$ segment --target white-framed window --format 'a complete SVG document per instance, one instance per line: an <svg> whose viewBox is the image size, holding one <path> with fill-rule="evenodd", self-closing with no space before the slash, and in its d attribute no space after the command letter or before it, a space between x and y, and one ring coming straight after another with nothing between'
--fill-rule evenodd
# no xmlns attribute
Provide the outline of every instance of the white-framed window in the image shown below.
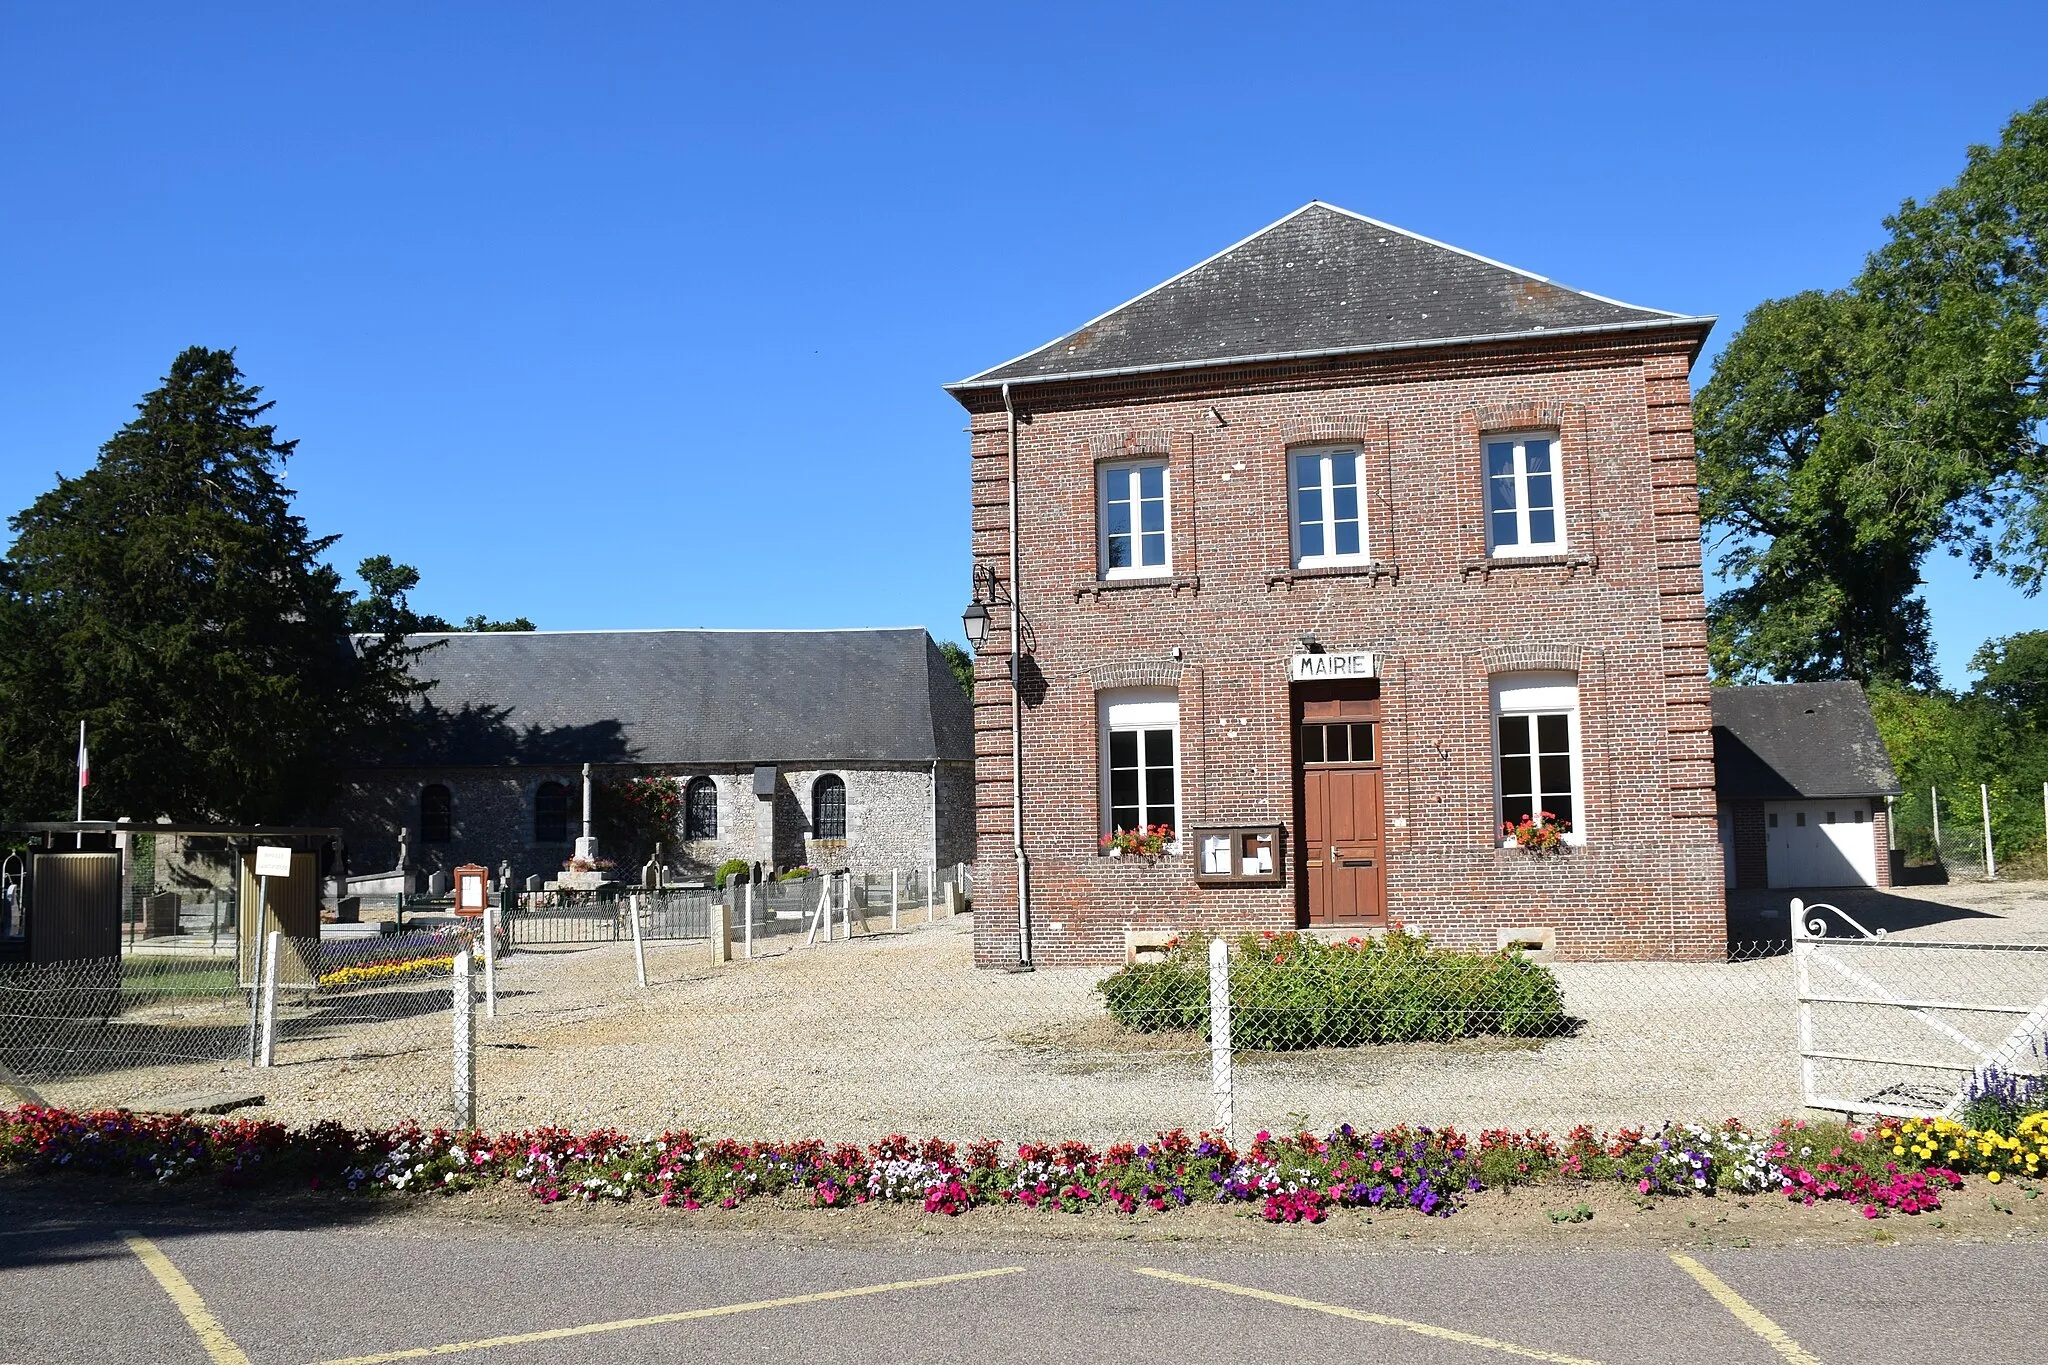
<svg viewBox="0 0 2048 1365"><path fill-rule="evenodd" d="M1498 824L1503 827L1519 824L1524 819L1565 824L1567 843L1583 844L1586 837L1581 731L1576 677L1568 672L1504 674L1493 678L1492 693ZM1502 842L1510 842L1503 829Z"/></svg>
<svg viewBox="0 0 2048 1365"><path fill-rule="evenodd" d="M1498 557L1558 553L1567 547L1566 520L1563 506L1560 444L1552 433L1488 437L1483 443L1489 554Z"/></svg>
<svg viewBox="0 0 2048 1365"><path fill-rule="evenodd" d="M1294 561L1298 568L1366 562L1369 558L1369 529L1361 452L1354 448L1291 450L1289 459Z"/></svg>
<svg viewBox="0 0 2048 1365"><path fill-rule="evenodd" d="M1097 694L1101 733L1102 833L1164 825L1179 832L1178 765L1179 746L1177 693L1171 689L1124 689Z"/></svg>
<svg viewBox="0 0 2048 1365"><path fill-rule="evenodd" d="M1105 579L1160 576L1171 573L1171 541L1168 497L1169 469L1163 461L1106 464L1098 470L1098 494L1101 574Z"/></svg>

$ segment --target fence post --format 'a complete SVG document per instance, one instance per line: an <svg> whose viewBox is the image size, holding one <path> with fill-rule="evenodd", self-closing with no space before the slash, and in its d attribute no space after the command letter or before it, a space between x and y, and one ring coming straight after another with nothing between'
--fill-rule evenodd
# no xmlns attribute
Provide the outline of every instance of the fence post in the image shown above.
<svg viewBox="0 0 2048 1365"><path fill-rule="evenodd" d="M1810 976L1810 956L1812 949L1803 920L1805 908L1801 900L1795 898L1791 903L1791 918L1802 1087L1802 1103L1810 1107L1816 1097L1816 1065L1813 1057L1814 1039Z"/></svg>
<svg viewBox="0 0 2048 1365"><path fill-rule="evenodd" d="M273 930L267 935L265 945L262 994L262 1029L260 1065L266 1067L273 1065L274 1052L276 1003L276 982L282 935L281 931Z"/></svg>
<svg viewBox="0 0 2048 1365"><path fill-rule="evenodd" d="M639 904L639 895L636 893L628 896L628 914L631 925L637 983L643 990L647 985L643 939L640 921Z"/></svg>
<svg viewBox="0 0 2048 1365"><path fill-rule="evenodd" d="M1230 965L1228 944L1221 937L1211 939L1209 947L1209 977L1211 1074L1215 1121L1226 1142L1233 1142L1234 1104L1231 1037Z"/></svg>
<svg viewBox="0 0 2048 1365"><path fill-rule="evenodd" d="M264 971L263 966L263 955L252 947L250 954L252 965L252 977L250 987L250 1006L248 1032L248 1062L251 1067L259 1066Z"/></svg>
<svg viewBox="0 0 2048 1365"><path fill-rule="evenodd" d="M718 901L710 907L710 922L708 926L712 961L714 966L725 964L731 960L732 927L731 922L731 905L725 901Z"/></svg>
<svg viewBox="0 0 2048 1365"><path fill-rule="evenodd" d="M842 874L840 901L842 937L850 942L851 935L852 881L850 871Z"/></svg>
<svg viewBox="0 0 2048 1365"><path fill-rule="evenodd" d="M1933 840L1937 863L1942 862L1942 850L1939 814L1938 785L1930 788L1932 819Z"/></svg>
<svg viewBox="0 0 2048 1365"><path fill-rule="evenodd" d="M494 910L487 897L482 924L483 931L485 1010L487 1019L496 1019L495 975L495 962L496 958Z"/></svg>
<svg viewBox="0 0 2048 1365"><path fill-rule="evenodd" d="M750 881L745 887L743 895L744 906L743 945L743 956L745 960L752 960L754 918L752 885Z"/></svg>
<svg viewBox="0 0 2048 1365"><path fill-rule="evenodd" d="M900 871L892 868L891 875L891 931L900 929ZM2044 811L2048 811L2048 784L2044 784Z"/></svg>
<svg viewBox="0 0 2048 1365"><path fill-rule="evenodd" d="M1996 880L1996 863L1993 843L1991 819L1988 800L1988 784L1980 784L1980 798L1982 813L1986 869L1986 880Z"/></svg>
<svg viewBox="0 0 2048 1365"><path fill-rule="evenodd" d="M455 1127L463 1132L476 1128L475 1063L476 1028L472 991L471 952L464 946L456 951L451 986L451 1012L453 1020L453 1058L451 1100Z"/></svg>

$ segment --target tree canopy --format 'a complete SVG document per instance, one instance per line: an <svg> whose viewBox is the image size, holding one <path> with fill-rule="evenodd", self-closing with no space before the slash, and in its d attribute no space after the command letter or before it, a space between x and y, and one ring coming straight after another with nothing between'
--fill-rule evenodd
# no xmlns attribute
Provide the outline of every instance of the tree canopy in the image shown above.
<svg viewBox="0 0 2048 1365"><path fill-rule="evenodd" d="M2048 99L2013 118L1996 147L1972 147L1960 178L1923 205L1909 199L1885 224L1891 236L1847 287L1769 300L1751 312L1720 358L1697 403L1702 518L1735 585L1710 606L1710 628L1717 677L1933 682L1929 621L1917 594L1927 553L1952 552L2034 594L2048 571L2048 450L2041 441L2048 400Z"/></svg>
<svg viewBox="0 0 2048 1365"><path fill-rule="evenodd" d="M350 631L360 633L530 632L537 629L532 621L522 616L506 621L493 621L480 614L468 616L462 625L455 625L438 615L414 613L408 605L409 594L418 587L421 575L414 566L395 562L390 556L380 554L361 560L356 573L369 591L350 605L348 615Z"/></svg>
<svg viewBox="0 0 2048 1365"><path fill-rule="evenodd" d="M271 406L240 373L232 352L193 347L177 356L162 384L137 404L137 415L103 446L92 469L58 483L10 521L16 538L0 565L0 804L16 819L70 816L78 722L87 721L93 758L86 815L276 823L301 818L323 804L341 767L394 735L417 688L406 669L412 652L392 633L349 642L350 596L321 557L336 539L311 535L280 476L296 445L261 419Z"/></svg>

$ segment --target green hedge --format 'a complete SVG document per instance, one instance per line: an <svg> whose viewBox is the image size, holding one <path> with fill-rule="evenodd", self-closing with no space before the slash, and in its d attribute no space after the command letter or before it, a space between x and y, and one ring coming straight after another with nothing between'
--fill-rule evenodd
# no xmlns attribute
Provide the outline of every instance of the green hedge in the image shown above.
<svg viewBox="0 0 2048 1365"><path fill-rule="evenodd" d="M1488 953L1437 948L1424 936L1394 928L1383 937L1328 943L1302 935L1246 934L1234 942L1231 967L1232 1041L1235 1049L1278 1050L1497 1035L1522 1037L1556 1035L1567 1025L1555 975L1514 952ZM1164 961L1127 966L1097 985L1113 1019L1138 1032L1197 1031L1208 1036L1208 939L1193 937L1177 942Z"/></svg>

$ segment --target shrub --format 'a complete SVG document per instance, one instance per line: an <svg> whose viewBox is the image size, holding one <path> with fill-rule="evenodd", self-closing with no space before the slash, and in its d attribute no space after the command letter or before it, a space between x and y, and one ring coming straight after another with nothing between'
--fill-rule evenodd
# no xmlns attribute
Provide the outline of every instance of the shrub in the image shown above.
<svg viewBox="0 0 2048 1365"><path fill-rule="evenodd" d="M2048 1077L2007 1073L1994 1067L1970 1078L1966 1087L1961 1117L1965 1126L2012 1137L2025 1116L2048 1110Z"/></svg>
<svg viewBox="0 0 2048 1365"><path fill-rule="evenodd" d="M1255 1050L1279 1050L1385 1042L1444 1040L1480 1035L1541 1036L1559 1033L1566 1023L1555 975L1513 952L1487 953L1442 949L1396 925L1382 938L1330 943L1298 934L1246 934L1235 942L1231 973L1233 1046ZM1109 1012L1120 1024L1139 1032L1208 1031L1208 939L1193 937L1175 942L1164 961L1127 966L1098 985Z"/></svg>
<svg viewBox="0 0 2048 1365"><path fill-rule="evenodd" d="M804 865L785 870L778 876L777 880L783 882L799 881L819 874L818 869L808 865Z"/></svg>
<svg viewBox="0 0 2048 1365"><path fill-rule="evenodd" d="M751 863L742 859L729 859L718 866L715 876L715 885L722 890L734 876L745 877L751 876Z"/></svg>

